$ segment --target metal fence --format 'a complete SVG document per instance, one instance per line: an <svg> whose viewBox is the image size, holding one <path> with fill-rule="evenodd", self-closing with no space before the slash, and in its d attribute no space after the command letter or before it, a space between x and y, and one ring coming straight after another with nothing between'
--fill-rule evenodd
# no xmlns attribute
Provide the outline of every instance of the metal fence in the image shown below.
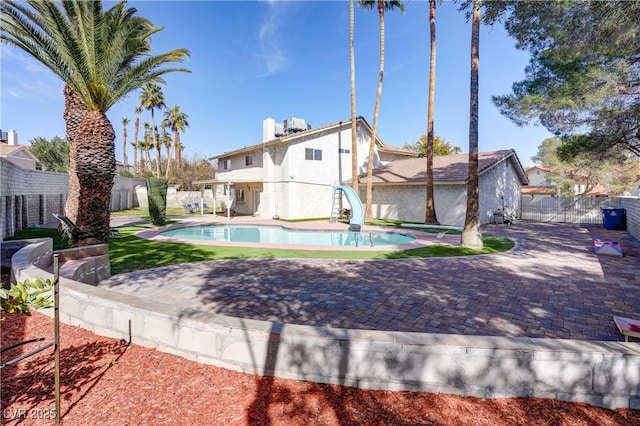
<svg viewBox="0 0 640 426"><path fill-rule="evenodd" d="M597 224L602 223L602 207L620 207L620 199L616 197L566 197L544 196L522 196L521 201L520 212L518 216L522 220L536 222L573 223L578 224Z"/></svg>

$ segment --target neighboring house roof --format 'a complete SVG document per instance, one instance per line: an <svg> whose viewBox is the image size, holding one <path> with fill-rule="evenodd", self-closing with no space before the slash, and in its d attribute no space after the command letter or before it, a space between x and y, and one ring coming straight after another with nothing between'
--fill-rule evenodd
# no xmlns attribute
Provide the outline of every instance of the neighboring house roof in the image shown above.
<svg viewBox="0 0 640 426"><path fill-rule="evenodd" d="M552 186L526 186L521 189L522 195L555 195L557 192L557 188Z"/></svg>
<svg viewBox="0 0 640 426"><path fill-rule="evenodd" d="M5 143L0 143L0 157L17 157L28 158L36 162L38 161L37 157L32 153L27 146L23 145L9 145Z"/></svg>
<svg viewBox="0 0 640 426"><path fill-rule="evenodd" d="M374 170L372 176L372 184L415 183L423 184L426 179L426 158L409 158L394 161ZM466 182L468 178L468 154L456 154L444 156L433 156L433 176L434 182ZM479 171L480 175L492 168L502 161L512 160L516 167L516 171L522 183L526 185L529 181L514 150L501 150L499 151L478 153ZM359 175L359 182L366 183L366 175Z"/></svg>
<svg viewBox="0 0 640 426"><path fill-rule="evenodd" d="M538 165L534 165L534 166L527 167L525 170L526 173L528 173L533 170L539 170L547 173L551 173L556 174L556 172L552 169L548 167Z"/></svg>
<svg viewBox="0 0 640 426"><path fill-rule="evenodd" d="M246 147L236 150L228 152L209 158L209 160L221 159L257 151L262 151L263 148L285 143L295 142L299 139L307 139L317 135L321 135L344 126L350 126L352 120L348 119L337 122L288 135L268 141ZM390 153L402 154L408 156L415 156L418 154L413 151L394 147L384 144L377 135L376 138L380 151ZM357 117L358 123L364 126L372 133L372 129L363 117Z"/></svg>

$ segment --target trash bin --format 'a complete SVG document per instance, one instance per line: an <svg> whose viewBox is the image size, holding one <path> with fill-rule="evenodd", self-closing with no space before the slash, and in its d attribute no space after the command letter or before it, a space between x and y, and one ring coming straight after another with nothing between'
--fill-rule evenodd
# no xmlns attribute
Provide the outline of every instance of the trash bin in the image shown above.
<svg viewBox="0 0 640 426"><path fill-rule="evenodd" d="M602 210L603 221L603 225L606 229L611 230L622 230L626 229L626 210L623 208L603 207Z"/></svg>

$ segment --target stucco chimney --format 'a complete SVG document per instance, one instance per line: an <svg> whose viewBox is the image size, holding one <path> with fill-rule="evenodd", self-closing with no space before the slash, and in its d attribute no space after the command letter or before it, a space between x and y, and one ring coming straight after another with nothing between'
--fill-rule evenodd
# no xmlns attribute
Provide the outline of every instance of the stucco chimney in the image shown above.
<svg viewBox="0 0 640 426"><path fill-rule="evenodd" d="M272 118L267 118L263 120L263 136L262 141L265 142L275 139L275 120Z"/></svg>
<svg viewBox="0 0 640 426"><path fill-rule="evenodd" d="M19 145L18 144L18 135L16 131L14 130L10 130L8 133L8 145L13 146Z"/></svg>

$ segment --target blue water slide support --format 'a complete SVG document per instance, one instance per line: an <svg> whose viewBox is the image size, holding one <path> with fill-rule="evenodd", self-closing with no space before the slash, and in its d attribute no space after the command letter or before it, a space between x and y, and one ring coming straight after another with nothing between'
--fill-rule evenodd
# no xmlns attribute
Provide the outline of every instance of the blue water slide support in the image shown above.
<svg viewBox="0 0 640 426"><path fill-rule="evenodd" d="M359 230L362 226L364 222L364 208L362 202L357 194L352 187L348 186L340 186L335 186L334 190L341 190L346 197L351 207L350 225L355 228Z"/></svg>

